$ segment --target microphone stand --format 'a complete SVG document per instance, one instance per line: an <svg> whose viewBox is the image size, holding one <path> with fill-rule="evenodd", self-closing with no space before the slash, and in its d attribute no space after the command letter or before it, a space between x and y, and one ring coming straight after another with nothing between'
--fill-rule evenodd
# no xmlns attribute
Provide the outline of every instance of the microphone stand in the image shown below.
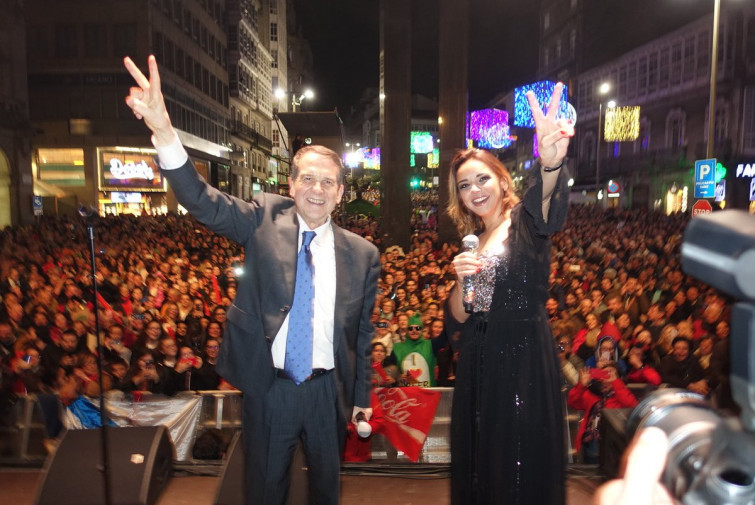
<svg viewBox="0 0 755 505"><path fill-rule="evenodd" d="M100 470L102 471L105 497L105 505L112 505L108 451L107 421L108 421L105 402L102 359L103 353L102 339L100 334L99 299L98 284L96 274L97 270L96 263L94 223L98 215L94 207L87 208L82 205L78 211L80 216L85 218L88 238L89 239L92 283L94 296L93 300L97 349L98 381L99 389L100 411L102 458Z"/></svg>

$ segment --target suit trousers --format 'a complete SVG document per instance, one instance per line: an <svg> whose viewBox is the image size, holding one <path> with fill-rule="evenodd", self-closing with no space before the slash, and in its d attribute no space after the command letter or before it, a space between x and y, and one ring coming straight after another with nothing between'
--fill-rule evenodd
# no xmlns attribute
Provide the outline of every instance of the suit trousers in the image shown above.
<svg viewBox="0 0 755 505"><path fill-rule="evenodd" d="M338 422L339 410L335 371L302 383L298 387L289 379L276 377L264 398L258 399L244 394L243 432L246 461L247 505L283 505L287 503L290 484L290 467L296 447L301 439L307 463L309 486L309 503L315 505L338 505L340 493L340 468L339 427L343 424Z"/></svg>

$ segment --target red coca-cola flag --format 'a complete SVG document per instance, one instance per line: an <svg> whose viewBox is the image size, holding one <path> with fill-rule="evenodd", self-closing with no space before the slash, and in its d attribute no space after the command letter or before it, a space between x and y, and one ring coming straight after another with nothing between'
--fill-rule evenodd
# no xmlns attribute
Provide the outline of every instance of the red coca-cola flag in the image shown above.
<svg viewBox="0 0 755 505"><path fill-rule="evenodd" d="M402 451L412 462L417 462L423 445L432 425L441 396L440 392L418 387L402 387L400 388L376 388L374 392L380 406L382 422L381 432L397 450Z"/></svg>

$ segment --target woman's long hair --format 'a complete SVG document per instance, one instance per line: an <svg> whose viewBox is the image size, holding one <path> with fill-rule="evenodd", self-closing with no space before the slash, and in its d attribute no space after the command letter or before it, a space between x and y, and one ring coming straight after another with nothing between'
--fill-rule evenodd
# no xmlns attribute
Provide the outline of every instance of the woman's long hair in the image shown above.
<svg viewBox="0 0 755 505"><path fill-rule="evenodd" d="M459 233L463 236L485 228L482 220L464 206L456 180L458 170L464 163L472 159L479 160L487 166L502 180L506 182L507 188L502 197L503 205L502 210L503 214L514 207L520 200L514 191L513 180L507 169L497 158L487 151L474 148L458 151L451 163L449 178L449 201L447 212L456 225Z"/></svg>

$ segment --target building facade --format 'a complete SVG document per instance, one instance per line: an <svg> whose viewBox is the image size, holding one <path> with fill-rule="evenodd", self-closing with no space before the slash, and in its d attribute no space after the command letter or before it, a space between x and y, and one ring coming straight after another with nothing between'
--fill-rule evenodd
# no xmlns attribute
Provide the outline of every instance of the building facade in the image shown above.
<svg viewBox="0 0 755 505"><path fill-rule="evenodd" d="M260 3L252 0L227 0L228 35L228 66L231 122L232 164L232 194L247 200L255 193L268 190L267 172L272 153L272 116L273 98L271 74L271 56L267 45L263 43L265 30L260 29L265 26L264 8Z"/></svg>
<svg viewBox="0 0 755 505"><path fill-rule="evenodd" d="M35 202L33 198L33 180L31 170L31 148L33 132L29 119L27 78L26 73L26 43L25 26L23 18L23 2L19 0L11 0L0 3L0 229L8 226L28 224L33 220L33 210ZM37 207L41 212L41 200L36 198Z"/></svg>
<svg viewBox="0 0 755 505"><path fill-rule="evenodd" d="M662 208L667 212L688 210L694 201L694 162L707 156L712 37L712 2L691 2L683 7L672 2L610 2L591 0L545 0L541 6L538 78L565 82L569 87L569 102L578 110L577 134L570 148L570 166L574 176L573 198L577 201L598 201L605 206ZM755 15L753 5L747 2L723 2L719 30L713 151L719 165L717 201L723 206L752 209L755 185L751 177L741 175L752 162L755 131L755 72ZM639 107L639 135L632 141L606 142L606 113L610 100L620 107ZM526 166L532 157L529 132L521 132L516 153L510 155L516 167ZM604 84L607 90L604 94L599 91Z"/></svg>
<svg viewBox="0 0 755 505"><path fill-rule="evenodd" d="M147 56L154 53L160 66L163 93L169 113L182 141L199 172L216 187L229 192L231 184L227 55L224 1L183 2L172 0L129 0L118 2L79 0L64 2L39 0L25 3L25 22L27 31L29 98L31 120L36 130L32 152L32 170L35 178L65 196L55 199L55 212L67 213L73 204L94 205L102 214L139 213L161 213L175 209L176 205L157 169L147 129L133 115L123 101L133 81L123 67L123 57L129 56L146 71Z"/></svg>

